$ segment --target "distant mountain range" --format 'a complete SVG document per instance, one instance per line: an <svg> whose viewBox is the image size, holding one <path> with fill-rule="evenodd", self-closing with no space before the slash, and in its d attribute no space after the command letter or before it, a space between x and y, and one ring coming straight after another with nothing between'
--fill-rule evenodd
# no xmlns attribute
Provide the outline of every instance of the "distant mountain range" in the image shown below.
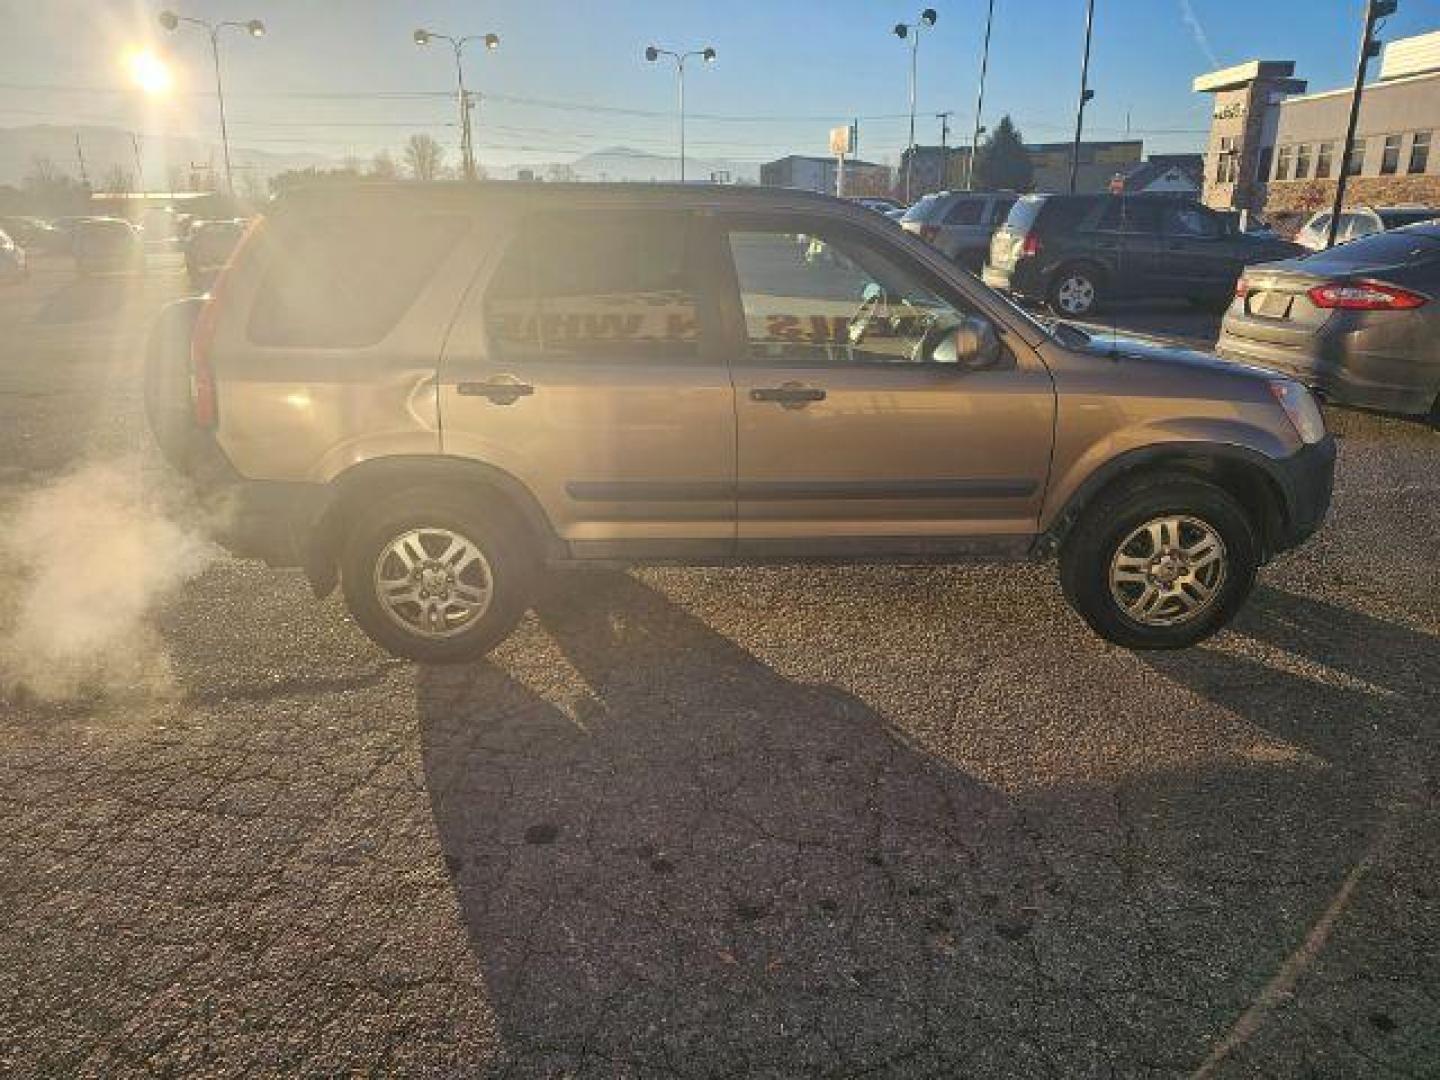
<svg viewBox="0 0 1440 1080"><path fill-rule="evenodd" d="M85 170L93 187L99 188L114 166L133 176L136 172L135 151L130 131L104 126L31 125L0 129L0 184L17 184L34 169L37 159L48 159L60 171L78 179L80 173L77 140L85 161ZM167 162L187 179L192 165L223 167L219 144L199 139L167 137L150 144L141 139L140 148L148 188L159 190L171 185ZM237 173L237 187L245 170L253 170L260 180L289 168L328 167L339 163L329 156L305 152L279 153L249 149L232 143L232 163Z"/></svg>
<svg viewBox="0 0 1440 1080"><path fill-rule="evenodd" d="M106 126L27 125L0 129L0 184L17 184L35 169L36 160L48 159L57 170L78 179L80 172L76 135L91 185L98 190L115 167L132 176L136 173L135 152L130 131ZM539 178L623 182L669 182L678 178L678 158L616 145L569 160L535 165L501 165L485 163L490 175L511 180L527 169ZM153 190L187 186L192 166L222 168L222 156L218 144L202 139L166 137L151 144L141 141L140 149L145 171L145 186ZM232 142L231 153L238 188L250 172L260 182L287 169L332 168L342 164L338 157L306 152L280 153L257 150ZM758 166L721 159L687 157L687 179L696 180L723 179L732 182L757 182ZM401 156L398 146L392 153L398 161Z"/></svg>
<svg viewBox="0 0 1440 1080"><path fill-rule="evenodd" d="M672 182L678 179L678 157L617 146L588 153L567 162L517 166L487 166L491 175L512 180L526 169L541 179L568 178L585 181L636 182ZM689 180L722 179L731 182L758 182L758 165L720 159L698 158L687 155L686 174Z"/></svg>

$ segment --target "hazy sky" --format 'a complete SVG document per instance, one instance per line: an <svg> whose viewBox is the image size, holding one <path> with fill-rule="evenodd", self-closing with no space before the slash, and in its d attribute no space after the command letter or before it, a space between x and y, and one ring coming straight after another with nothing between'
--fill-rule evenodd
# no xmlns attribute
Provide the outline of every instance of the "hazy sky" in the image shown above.
<svg viewBox="0 0 1440 1080"><path fill-rule="evenodd" d="M236 33L223 39L232 144L272 150L309 149L336 157L398 147L411 131L427 130L454 146L453 60L444 48L418 49L409 38L417 24L456 34L498 32L501 49L467 55L467 79L484 94L477 145L482 163L555 160L615 144L668 153L674 147L674 72L643 61L644 45L717 48L718 64L692 70L688 82L691 154L760 162L787 152L824 153L827 128L859 115L862 157L892 159L905 144L908 48L890 33L895 21L912 21L925 4L887 0L174 0L175 11L209 19L264 19L269 33L258 41ZM1362 0L1098 0L1091 82L1098 96L1087 113L1087 135L1120 137L1128 121L1150 151L1198 149L1207 123L1207 102L1188 89L1198 72L1255 57L1294 59L1313 89L1340 86L1351 77ZM154 23L161 5L124 0L0 0L0 127L34 123L105 123L211 137L215 124L207 40L192 28L167 36ZM1072 133L1085 0L997 0L985 119L1010 112L1029 141L1062 141ZM941 16L921 43L919 138L938 141L937 110L954 109L952 141L964 141L971 127L986 0L931 0ZM147 42L167 52L181 80L169 102L147 105L129 88L118 59L126 48ZM1440 28L1440 0L1403 0L1385 38Z"/></svg>

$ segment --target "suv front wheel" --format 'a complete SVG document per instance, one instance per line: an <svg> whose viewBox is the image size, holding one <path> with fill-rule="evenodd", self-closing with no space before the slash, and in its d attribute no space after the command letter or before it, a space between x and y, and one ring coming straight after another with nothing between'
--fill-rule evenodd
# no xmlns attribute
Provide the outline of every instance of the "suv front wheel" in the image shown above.
<svg viewBox="0 0 1440 1080"><path fill-rule="evenodd" d="M1061 550L1061 581L1067 598L1092 628L1108 641L1132 649L1178 649L1197 644L1227 625L1252 590L1259 561L1259 547L1253 526L1244 508L1224 490L1203 480L1175 474L1157 474L1123 483L1086 508Z"/></svg>
<svg viewBox="0 0 1440 1080"><path fill-rule="evenodd" d="M411 491L363 514L351 529L341 557L342 588L351 615L370 638L393 654L426 663L454 663L478 659L508 636L531 603L539 567L524 542L523 527L499 504L471 503L458 491L438 488Z"/></svg>

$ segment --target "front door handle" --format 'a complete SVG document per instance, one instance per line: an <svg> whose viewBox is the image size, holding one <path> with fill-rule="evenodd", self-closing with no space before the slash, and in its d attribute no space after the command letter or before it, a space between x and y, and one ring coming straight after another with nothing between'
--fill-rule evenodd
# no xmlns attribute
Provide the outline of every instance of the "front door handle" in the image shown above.
<svg viewBox="0 0 1440 1080"><path fill-rule="evenodd" d="M481 396L498 405L512 405L520 398L533 395L535 388L512 375L498 375L481 382L462 382L457 385L457 393L462 396Z"/></svg>
<svg viewBox="0 0 1440 1080"><path fill-rule="evenodd" d="M827 391L820 388L808 387L796 382L788 382L778 387L755 388L750 391L750 400L758 402L775 402L788 409L802 408L810 402L825 400Z"/></svg>

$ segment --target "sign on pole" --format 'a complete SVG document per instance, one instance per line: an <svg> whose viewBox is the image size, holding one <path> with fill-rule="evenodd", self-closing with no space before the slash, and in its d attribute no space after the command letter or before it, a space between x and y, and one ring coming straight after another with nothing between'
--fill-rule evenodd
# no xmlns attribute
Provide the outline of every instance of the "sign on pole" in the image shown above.
<svg viewBox="0 0 1440 1080"><path fill-rule="evenodd" d="M836 197L844 197L844 173L845 159L850 150L851 127L847 126L831 128L829 135L830 151L837 156Z"/></svg>

